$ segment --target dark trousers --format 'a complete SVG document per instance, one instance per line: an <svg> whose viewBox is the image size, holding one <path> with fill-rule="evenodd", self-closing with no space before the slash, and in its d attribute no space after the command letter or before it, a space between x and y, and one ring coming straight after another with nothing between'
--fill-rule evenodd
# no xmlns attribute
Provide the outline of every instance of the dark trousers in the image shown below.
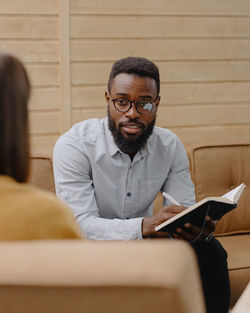
<svg viewBox="0 0 250 313"><path fill-rule="evenodd" d="M227 253L217 239L213 238L208 242L200 242L192 243L192 247L193 247L197 256L201 277L207 312L208 313L228 313L230 301L230 286L228 273L227 260Z"/></svg>

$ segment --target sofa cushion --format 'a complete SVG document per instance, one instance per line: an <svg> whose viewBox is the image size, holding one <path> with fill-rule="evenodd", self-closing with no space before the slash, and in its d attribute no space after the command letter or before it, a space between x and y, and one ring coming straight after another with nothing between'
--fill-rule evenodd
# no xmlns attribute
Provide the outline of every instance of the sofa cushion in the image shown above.
<svg viewBox="0 0 250 313"><path fill-rule="evenodd" d="M51 160L47 157L32 157L31 160L29 183L36 186L37 187L48 191L55 192L54 179L53 172L53 168Z"/></svg>
<svg viewBox="0 0 250 313"><path fill-rule="evenodd" d="M228 254L228 264L230 280L231 290L231 306L233 306L247 285L250 280L250 234L245 235L234 235L222 237L217 238L221 243L226 250Z"/></svg>
<svg viewBox="0 0 250 313"><path fill-rule="evenodd" d="M197 202L198 201L209 196L221 196L234 188L243 182L248 185L239 201L237 208L226 215L220 220L217 226L216 231L217 234L243 233L250 232L250 211L249 207L250 199L250 144L233 144L231 145L216 145L189 147L187 150L190 161L190 168L193 181L195 185Z"/></svg>

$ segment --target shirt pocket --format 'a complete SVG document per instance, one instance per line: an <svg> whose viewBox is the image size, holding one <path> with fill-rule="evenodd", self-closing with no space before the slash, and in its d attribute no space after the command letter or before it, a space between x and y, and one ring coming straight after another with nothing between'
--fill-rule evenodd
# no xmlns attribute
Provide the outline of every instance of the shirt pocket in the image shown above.
<svg viewBox="0 0 250 313"><path fill-rule="evenodd" d="M146 179L148 180L142 179L144 180L139 180L138 184L139 194L139 205L138 210L143 214L142 216L152 215L152 211L151 213L145 215L146 212L147 214L147 209L150 207L161 188L162 184L162 180L158 179Z"/></svg>

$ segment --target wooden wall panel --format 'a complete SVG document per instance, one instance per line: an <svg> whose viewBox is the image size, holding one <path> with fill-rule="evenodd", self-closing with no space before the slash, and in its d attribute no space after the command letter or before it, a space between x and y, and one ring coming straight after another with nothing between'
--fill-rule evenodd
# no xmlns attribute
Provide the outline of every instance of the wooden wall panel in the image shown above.
<svg viewBox="0 0 250 313"><path fill-rule="evenodd" d="M33 88L31 93L31 97L29 103L29 109L34 111L49 110L55 110L55 109L59 110L60 105L59 101L59 92L58 88Z"/></svg>
<svg viewBox="0 0 250 313"><path fill-rule="evenodd" d="M86 85L84 86L79 86L81 87L76 86L72 87L71 93L72 97L71 96L72 101L71 103L73 108L89 107L90 108L101 107L105 104L105 100L104 96L106 89L107 91L106 85L99 85L101 86L96 85L92 85L88 86Z"/></svg>
<svg viewBox="0 0 250 313"><path fill-rule="evenodd" d="M193 83L187 84L183 83L177 84L163 84L161 87L161 93L162 97L161 102L168 104L197 104L216 103L218 104L223 103L227 103L250 102L250 82L218 82L214 83Z"/></svg>
<svg viewBox="0 0 250 313"><path fill-rule="evenodd" d="M190 40L180 39L144 39L140 38L136 39L97 39L93 40L87 39L78 39L71 39L71 61L93 61L97 62L102 61L109 61L113 62L118 59L128 56L143 56L148 58L153 61L170 61L177 60L179 61L188 60L249 60L250 50L250 38L246 39L205 39Z"/></svg>
<svg viewBox="0 0 250 313"><path fill-rule="evenodd" d="M51 39L58 38L58 31L57 18L48 16L44 17L39 16L31 17L27 15L19 17L18 15L4 16L5 17L0 16L0 38L8 38L6 39L13 38L44 38Z"/></svg>
<svg viewBox="0 0 250 313"><path fill-rule="evenodd" d="M107 82L109 75L110 69L112 65L112 63L81 63L77 62L79 63L73 63L71 66L71 79L72 83L74 86L81 85L89 85L104 84ZM88 73L87 75L84 73Z"/></svg>
<svg viewBox="0 0 250 313"><path fill-rule="evenodd" d="M78 16L73 15L71 19L71 38L156 38L212 38L249 38L250 34L250 30L249 26L250 22L250 17L205 17L193 16L189 17L171 16L123 16L119 15L91 16Z"/></svg>
<svg viewBox="0 0 250 313"><path fill-rule="evenodd" d="M185 127L187 126L192 127L203 126L226 125L245 124L250 123L250 118L249 114L250 110L250 103L248 104L238 104L237 106L234 104L219 105L215 105L177 106L165 106L159 107L157 122L158 125L164 127L172 127L181 126Z"/></svg>
<svg viewBox="0 0 250 313"><path fill-rule="evenodd" d="M157 64L161 70L161 82L165 83L184 82L218 82L250 80L250 60L248 61L204 61L166 62L162 62Z"/></svg>
<svg viewBox="0 0 250 313"><path fill-rule="evenodd" d="M59 134L60 131L59 126L59 114L58 112L50 111L46 112L46 111L35 112L31 111L29 115L30 123L30 133L34 135L41 134L51 134L56 135L54 134Z"/></svg>
<svg viewBox="0 0 250 313"><path fill-rule="evenodd" d="M20 58L24 63L26 67L33 87L29 104L30 122L30 133L32 138L31 145L31 154L41 154L44 149L50 156L53 148L52 141L48 138L58 137L61 133L60 88L61 83L60 78L60 55L59 44L60 40L59 33L59 9L57 0L32 0L22 1L18 0L4 1L0 1L0 49L10 52ZM36 143L36 139L44 143L39 147Z"/></svg>
<svg viewBox="0 0 250 313"><path fill-rule="evenodd" d="M27 0L23 1L17 0L13 0L5 1L7 0L2 0L0 1L1 7L1 14L33 14L55 14L55 16L58 12L58 0Z"/></svg>
<svg viewBox="0 0 250 313"><path fill-rule="evenodd" d="M40 40L33 39L31 40L23 39L17 38L19 39L0 39L0 50L8 51L18 56L22 61L27 62L59 62L59 47L58 40L52 40L54 41L44 39Z"/></svg>
<svg viewBox="0 0 250 313"><path fill-rule="evenodd" d="M41 156L52 157L53 148L58 138L58 134L56 135L50 135L52 134L46 135L40 135L36 134L38 135L32 135L30 136L32 151L31 150L32 155L37 156Z"/></svg>
<svg viewBox="0 0 250 313"><path fill-rule="evenodd" d="M250 60L248 61L214 61L208 62L209 61L170 62L156 62L161 71L161 83L190 82L220 82L250 80ZM105 84L108 80L109 75L112 63L97 63L89 62L83 63L77 62L79 63L73 63L71 68L72 72L72 81L73 85ZM84 73L88 73L88 75L84 75Z"/></svg>
<svg viewBox="0 0 250 313"><path fill-rule="evenodd" d="M107 113L106 106L102 106L101 108L95 108L73 109L72 112L72 124L74 124L83 120L94 118L102 118L106 116L106 111Z"/></svg>
<svg viewBox="0 0 250 313"><path fill-rule="evenodd" d="M34 87L37 86L41 86L58 87L60 83L59 80L59 68L57 64L27 64L27 69L31 82Z"/></svg>
<svg viewBox="0 0 250 313"><path fill-rule="evenodd" d="M33 86L32 94L29 105L32 154L51 155L56 138L74 123L85 119L106 117L106 104L104 95L111 66L115 60L128 56L143 56L153 61L159 66L161 77L161 101L157 124L174 130L181 138L185 144L195 143L205 140L209 142L250 140L250 2L246 0L191 0L187 2L183 0L101 0L28 0L24 1L16 0L6 1L0 0L0 49L9 51L15 54L25 63Z"/></svg>
<svg viewBox="0 0 250 313"><path fill-rule="evenodd" d="M213 16L222 15L236 16L239 15L250 15L249 0L236 0L238 1L230 0L189 0L188 2L185 0L132 0L121 1L107 0L71 0L71 10L72 14L107 14L128 15L132 14L141 15L215 15Z"/></svg>
<svg viewBox="0 0 250 313"><path fill-rule="evenodd" d="M157 121L158 125L172 129L178 133L185 144L197 143L205 139L211 142L228 140L228 133L233 141L243 138L250 138L250 2L244 0L235 2L226 0L216 1L192 0L188 2L181 0L113 1L71 0L71 39L70 43L71 61L71 82L72 124L85 119L96 117L100 118L106 115L106 105L104 97L108 76L112 65L115 60L128 56L143 56L153 61L159 66L161 77L161 102Z"/></svg>

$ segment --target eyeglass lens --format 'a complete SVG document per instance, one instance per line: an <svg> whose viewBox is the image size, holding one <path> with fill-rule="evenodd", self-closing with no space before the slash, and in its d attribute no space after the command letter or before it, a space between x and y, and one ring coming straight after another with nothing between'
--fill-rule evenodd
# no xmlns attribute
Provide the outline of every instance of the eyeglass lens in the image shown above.
<svg viewBox="0 0 250 313"><path fill-rule="evenodd" d="M152 109L154 104L148 101L143 100L141 101L134 101L136 108L139 113L149 113ZM131 107L133 102L131 102L127 99L114 99L114 103L115 107L118 111L125 112L127 112Z"/></svg>

